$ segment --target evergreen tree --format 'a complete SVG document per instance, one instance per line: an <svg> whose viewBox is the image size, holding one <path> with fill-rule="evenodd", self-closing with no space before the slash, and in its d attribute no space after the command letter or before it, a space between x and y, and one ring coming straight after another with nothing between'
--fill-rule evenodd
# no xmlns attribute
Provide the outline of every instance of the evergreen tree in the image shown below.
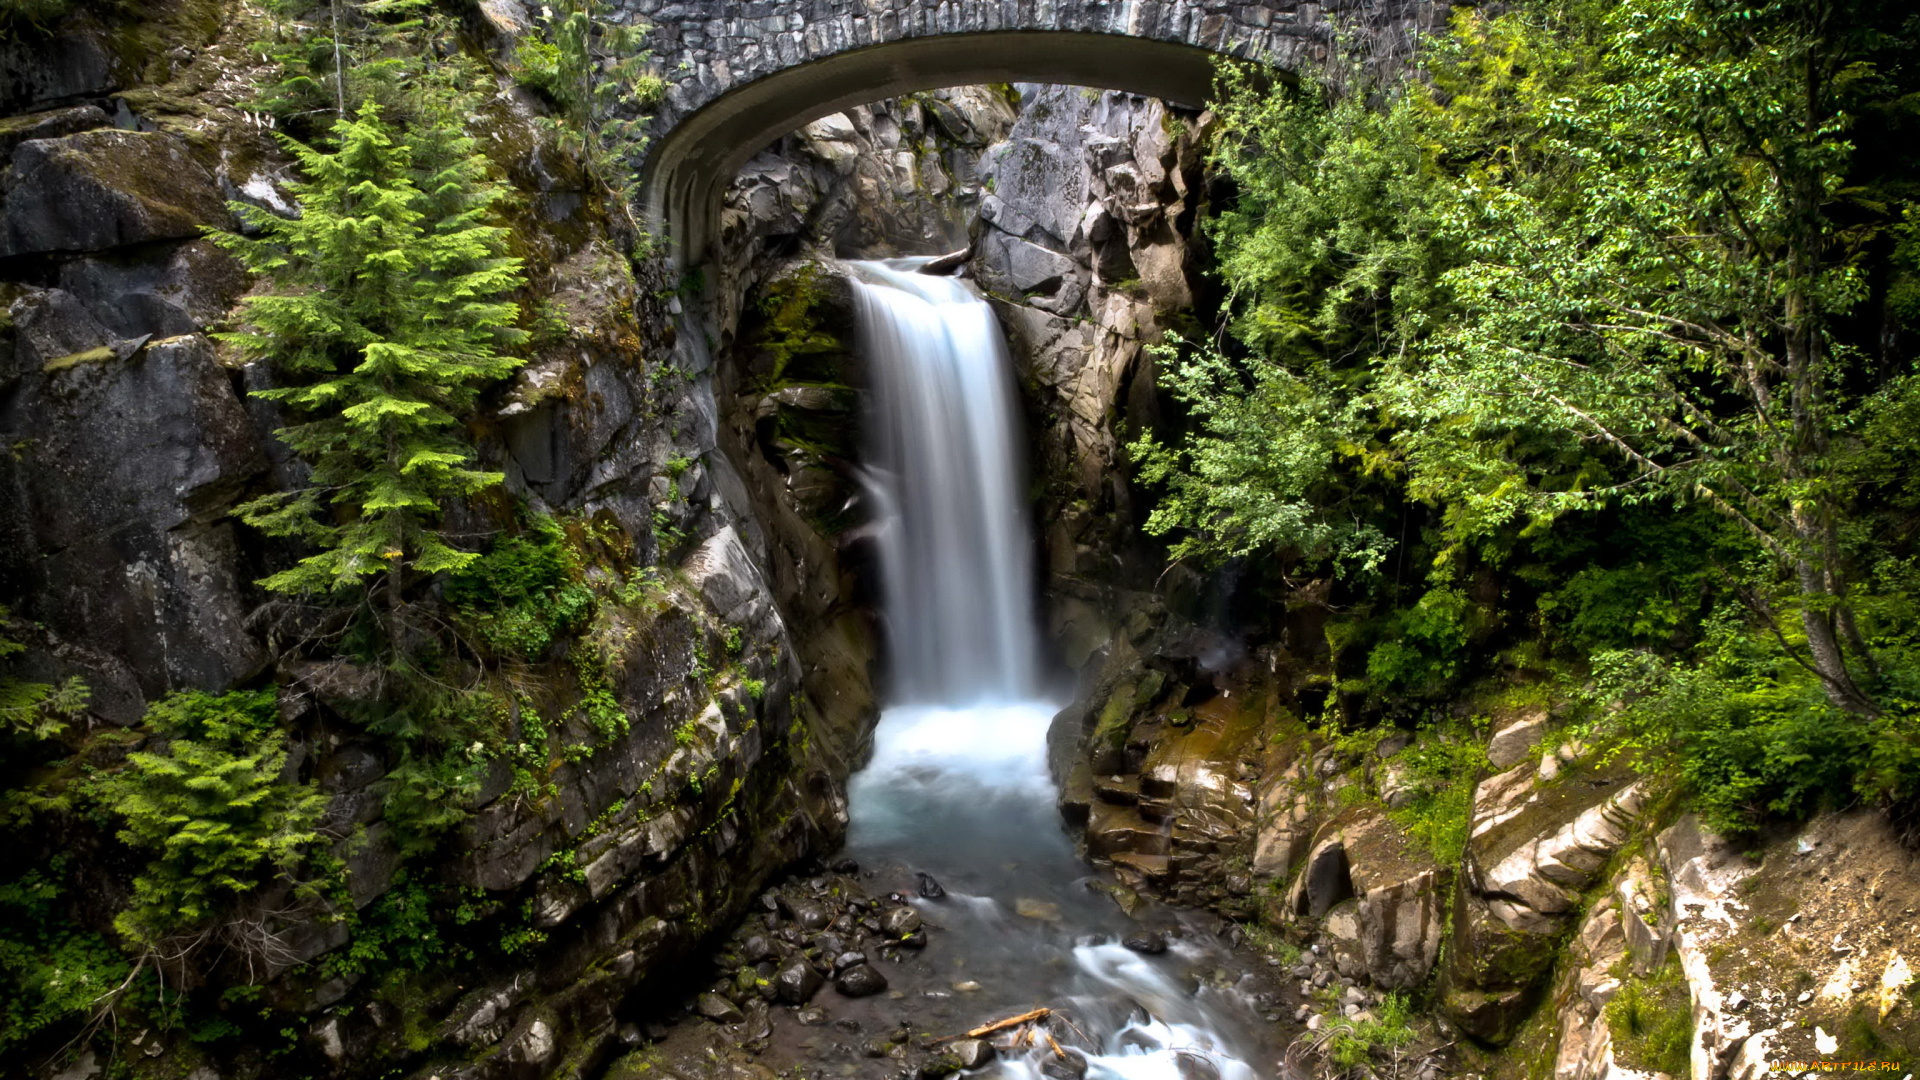
<svg viewBox="0 0 1920 1080"><path fill-rule="evenodd" d="M287 138L308 179L293 187L302 205L299 218L283 218L243 205L234 209L262 234L256 239L226 233L215 238L271 284L271 291L246 301L247 330L227 336L251 355L267 360L283 384L260 394L284 404L294 422L277 434L312 470L307 486L250 501L239 509L243 519L271 535L300 538L320 550L261 582L271 590L299 594L339 594L384 577L389 608L398 609L408 573L427 575L458 569L475 556L453 548L433 526L443 499L467 496L500 482L501 474L477 469L461 424L482 386L510 374L522 361L500 351L518 340L516 304L504 297L523 282L519 260L505 255L506 230L485 221L504 191L486 178L486 163L470 138L453 130L397 131L371 102L335 126L337 148L329 153Z"/></svg>

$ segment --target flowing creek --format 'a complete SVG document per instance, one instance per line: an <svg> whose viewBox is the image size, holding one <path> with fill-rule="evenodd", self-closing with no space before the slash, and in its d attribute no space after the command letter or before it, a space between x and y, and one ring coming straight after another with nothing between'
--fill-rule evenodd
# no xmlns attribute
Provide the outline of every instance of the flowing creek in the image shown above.
<svg viewBox="0 0 1920 1080"><path fill-rule="evenodd" d="M1129 917L1109 894L1110 878L1079 860L1061 822L1046 758L1047 726L1062 704L1045 695L1031 588L1031 549L1011 366L992 310L960 280L914 273L912 260L853 263L861 335L875 387L869 465L883 518L880 546L892 678L869 764L849 784L849 841L834 866L842 875L812 879L813 895L826 895L857 876L858 888L914 906L930 932L921 949L886 948L874 959L888 992L856 998L820 989L810 1009L745 1019L764 1066L811 1065L814 1076L903 1076L904 1046L884 1062L885 1033L910 1029L917 1044L1046 1006L1050 1021L997 1033L994 1059L967 1074L991 1078L1089 1077L1095 1080L1248 1080L1279 1075L1274 972L1249 963L1209 930L1218 920L1144 903ZM785 924L770 895L764 917L769 934ZM747 938L747 960L761 946Z"/></svg>

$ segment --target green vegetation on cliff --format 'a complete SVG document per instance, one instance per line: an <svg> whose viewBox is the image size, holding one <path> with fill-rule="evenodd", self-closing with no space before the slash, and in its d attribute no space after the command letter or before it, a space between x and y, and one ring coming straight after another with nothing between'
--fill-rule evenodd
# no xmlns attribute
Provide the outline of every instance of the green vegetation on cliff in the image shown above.
<svg viewBox="0 0 1920 1080"><path fill-rule="evenodd" d="M294 185L303 213L292 219L236 203L235 212L262 234L258 239L228 233L216 238L273 287L245 300L246 330L227 336L251 355L267 359L283 383L257 395L286 405L293 422L276 433L312 470L306 487L259 498L240 508L242 519L272 535L296 537L321 550L262 582L273 591L326 594L359 587L371 577L385 578L388 605L399 608L407 574L430 575L461 568L476 556L455 548L430 526L445 499L468 496L500 482L501 474L473 468L473 450L460 425L482 385L505 377L523 362L499 350L518 339L518 307L504 295L523 283L518 260L504 254L505 230L485 218L503 190L486 180L487 164L465 134L431 130L421 137L394 128L371 102L335 126L336 150L322 151L286 139L308 178Z"/></svg>
<svg viewBox="0 0 1920 1080"><path fill-rule="evenodd" d="M1912 799L1920 790L1913 530L1920 480L1914 469L1915 227L1920 27L1903 6L1879 1L1533 0L1498 12L1466 11L1425 59L1423 78L1381 87L1356 72L1342 90L1257 87L1229 72L1216 159L1238 197L1213 223L1234 333L1220 348L1184 347L1164 378L1193 418L1187 436L1138 441L1144 476L1165 491L1149 528L1177 535L1176 554L1201 559L1277 554L1281 571L1336 579L1336 674L1382 709L1440 697L1485 674L1585 681L1594 712L1644 746L1672 753L1701 806L1726 827L1813 809L1824 798Z"/></svg>

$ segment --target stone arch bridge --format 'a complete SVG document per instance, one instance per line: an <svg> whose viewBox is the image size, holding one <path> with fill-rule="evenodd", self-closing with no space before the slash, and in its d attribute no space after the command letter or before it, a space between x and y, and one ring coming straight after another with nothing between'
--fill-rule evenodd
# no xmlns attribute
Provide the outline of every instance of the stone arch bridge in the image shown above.
<svg viewBox="0 0 1920 1080"><path fill-rule="evenodd" d="M641 197L650 220L669 237L671 255L681 266L701 260L724 187L748 159L781 136L819 117L865 102L943 86L1000 82L1054 82L1126 91L1198 106L1211 88L1214 57L1223 55L1265 63L1289 75L1324 59L1336 24L1359 36L1375 55L1400 55L1413 38L1443 20L1448 0L731 0L614 0L619 19L651 26L649 45L671 88L650 127L652 140L643 169Z"/></svg>

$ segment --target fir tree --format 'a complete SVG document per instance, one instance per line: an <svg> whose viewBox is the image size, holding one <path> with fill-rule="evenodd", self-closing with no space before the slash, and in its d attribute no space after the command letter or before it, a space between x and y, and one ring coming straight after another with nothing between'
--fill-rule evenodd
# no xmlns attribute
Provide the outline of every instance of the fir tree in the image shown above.
<svg viewBox="0 0 1920 1080"><path fill-rule="evenodd" d="M257 499L238 508L243 519L271 535L300 538L320 549L296 565L262 580L267 589L294 594L339 594L384 578L389 608L398 609L408 574L427 575L458 569L475 556L455 549L434 527L443 499L467 496L500 482L501 474L478 469L461 425L480 388L511 373L522 361L500 351L518 340L516 304L504 297L523 283L519 260L505 255L506 230L486 221L502 194L470 138L453 130L397 131L370 102L335 126L337 148L329 153L286 138L308 179L293 186L302 206L299 218L283 218L243 205L234 210L261 233L257 239L224 233L215 239L271 285L245 304L246 329L227 338L270 363L281 385L259 393L284 405L293 422L276 433L312 470L306 487Z"/></svg>

